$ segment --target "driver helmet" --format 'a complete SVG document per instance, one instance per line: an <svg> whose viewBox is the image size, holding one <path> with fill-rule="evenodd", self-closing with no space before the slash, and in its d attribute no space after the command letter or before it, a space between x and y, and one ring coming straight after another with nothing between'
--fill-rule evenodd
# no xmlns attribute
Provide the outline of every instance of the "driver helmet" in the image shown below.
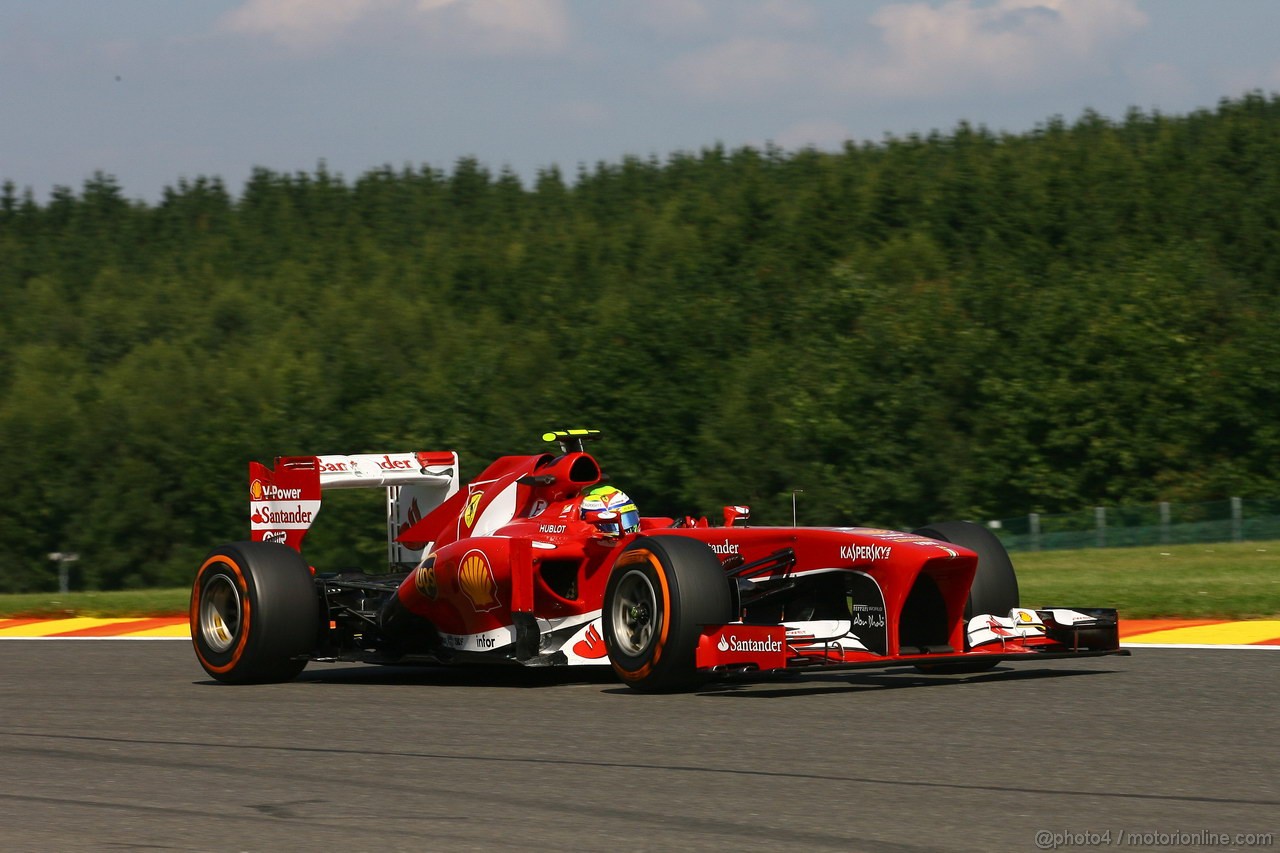
<svg viewBox="0 0 1280 853"><path fill-rule="evenodd" d="M597 485L584 491L581 503L581 518L594 526L606 535L615 536L639 531L640 525L638 508L628 495L614 487L605 485Z"/></svg>

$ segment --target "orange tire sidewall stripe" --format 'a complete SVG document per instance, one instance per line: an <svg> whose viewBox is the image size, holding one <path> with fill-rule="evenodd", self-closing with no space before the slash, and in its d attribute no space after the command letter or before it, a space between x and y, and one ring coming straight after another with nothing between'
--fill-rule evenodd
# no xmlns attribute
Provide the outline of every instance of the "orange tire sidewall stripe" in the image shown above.
<svg viewBox="0 0 1280 853"><path fill-rule="evenodd" d="M647 549L638 549L623 556L614 567L630 565L637 562L646 561L653 567L658 578L662 596L662 624L657 645L650 660L637 670L623 670L614 662L614 668L624 680L640 680L647 676L659 661L666 642L671 621L671 599L666 574L655 554Z"/></svg>
<svg viewBox="0 0 1280 853"><path fill-rule="evenodd" d="M236 666L242 655L250 633L251 609L245 576L237 562L224 555L219 555L210 558L201 566L197 574L189 617L191 624L192 641L198 658L206 669L218 673L226 673ZM214 665L203 654L198 641L200 626L199 610L201 593L201 586L204 574L213 564L221 564L231 571L241 592L241 621L238 641L231 653L231 658L225 665Z"/></svg>

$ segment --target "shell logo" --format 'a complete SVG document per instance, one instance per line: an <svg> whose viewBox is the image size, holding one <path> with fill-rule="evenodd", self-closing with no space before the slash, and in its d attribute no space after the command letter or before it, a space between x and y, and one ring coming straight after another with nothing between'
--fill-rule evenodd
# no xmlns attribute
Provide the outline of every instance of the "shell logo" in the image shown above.
<svg viewBox="0 0 1280 853"><path fill-rule="evenodd" d="M1033 611L1019 608L1012 611L1010 615L1015 621L1020 626L1037 630L1043 632L1044 626L1038 615Z"/></svg>
<svg viewBox="0 0 1280 853"><path fill-rule="evenodd" d="M483 492L477 492L469 497L463 517L465 525L469 528L473 526L479 504L483 497Z"/></svg>
<svg viewBox="0 0 1280 853"><path fill-rule="evenodd" d="M250 485L251 500L262 500L264 497L264 486L260 479L254 478Z"/></svg>
<svg viewBox="0 0 1280 853"><path fill-rule="evenodd" d="M463 559L459 567L457 576L460 587L477 612L482 612L492 610L499 606L496 582L490 564L481 551L470 551Z"/></svg>

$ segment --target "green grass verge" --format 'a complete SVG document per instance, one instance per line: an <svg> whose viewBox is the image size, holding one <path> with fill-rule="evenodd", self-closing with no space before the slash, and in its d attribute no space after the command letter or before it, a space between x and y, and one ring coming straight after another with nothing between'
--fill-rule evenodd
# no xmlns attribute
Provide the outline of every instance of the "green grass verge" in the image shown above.
<svg viewBox="0 0 1280 853"><path fill-rule="evenodd" d="M1099 606L1119 608L1121 618L1220 618L1239 619L1280 618L1280 541L1039 552L1016 552L1011 555L1018 575L1021 601L1025 606Z"/></svg>
<svg viewBox="0 0 1280 853"><path fill-rule="evenodd" d="M1012 555L1018 574L1022 604L1029 606L1115 606L1125 618L1280 618L1280 541L1044 552L1017 552ZM190 592L185 588L109 592L39 593L0 596L0 618L80 616L112 617L185 615Z"/></svg>
<svg viewBox="0 0 1280 853"><path fill-rule="evenodd" d="M0 618L37 617L49 618L62 617L137 617L186 615L190 596L189 587L177 588L102 592L36 593L0 595Z"/></svg>

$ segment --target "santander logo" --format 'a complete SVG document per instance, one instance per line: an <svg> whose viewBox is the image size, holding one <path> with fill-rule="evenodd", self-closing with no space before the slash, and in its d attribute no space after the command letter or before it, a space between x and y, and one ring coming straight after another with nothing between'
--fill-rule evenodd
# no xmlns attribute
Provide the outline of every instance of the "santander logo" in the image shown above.
<svg viewBox="0 0 1280 853"><path fill-rule="evenodd" d="M764 653L777 653L782 651L783 647L782 641L770 638L762 639L740 639L735 635L722 635L716 647L721 652Z"/></svg>
<svg viewBox="0 0 1280 853"><path fill-rule="evenodd" d="M397 526L397 536L402 535L423 518L415 496L411 501L410 505L406 514L405 521Z"/></svg>
<svg viewBox="0 0 1280 853"><path fill-rule="evenodd" d="M721 556L739 554L739 545L732 543L726 538L723 544L710 544L711 550Z"/></svg>
<svg viewBox="0 0 1280 853"><path fill-rule="evenodd" d="M576 643L573 647L573 652L580 657L587 659L597 659L602 658L608 653L601 636L594 623L589 626L584 638Z"/></svg>

